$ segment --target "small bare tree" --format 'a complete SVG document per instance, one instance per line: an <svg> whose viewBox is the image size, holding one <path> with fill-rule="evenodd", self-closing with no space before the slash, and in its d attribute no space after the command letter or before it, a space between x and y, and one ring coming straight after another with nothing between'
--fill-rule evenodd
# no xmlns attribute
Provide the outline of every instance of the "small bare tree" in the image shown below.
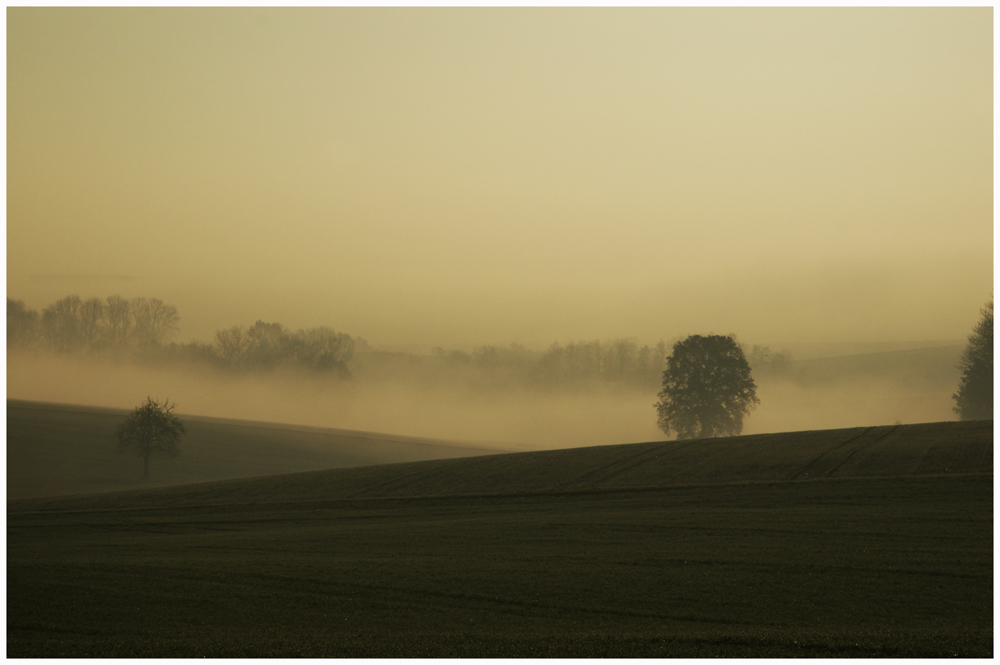
<svg viewBox="0 0 1000 665"><path fill-rule="evenodd" d="M148 397L146 402L135 408L127 418L115 431L119 454L129 450L135 450L144 460L144 479L149 479L149 459L152 452L164 453L171 457L175 457L179 454L177 443L186 432L184 424L172 413L176 405L165 400L161 403Z"/></svg>

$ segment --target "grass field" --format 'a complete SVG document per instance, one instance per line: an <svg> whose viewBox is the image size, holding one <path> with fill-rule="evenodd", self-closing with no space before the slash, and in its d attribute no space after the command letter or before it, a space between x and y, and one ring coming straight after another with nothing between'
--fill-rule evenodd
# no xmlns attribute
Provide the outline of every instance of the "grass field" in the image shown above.
<svg viewBox="0 0 1000 665"><path fill-rule="evenodd" d="M804 432L688 442L662 442L362 467L96 495L8 501L8 657L338 656L365 657L837 656L842 657L993 656L993 536L992 421Z"/></svg>

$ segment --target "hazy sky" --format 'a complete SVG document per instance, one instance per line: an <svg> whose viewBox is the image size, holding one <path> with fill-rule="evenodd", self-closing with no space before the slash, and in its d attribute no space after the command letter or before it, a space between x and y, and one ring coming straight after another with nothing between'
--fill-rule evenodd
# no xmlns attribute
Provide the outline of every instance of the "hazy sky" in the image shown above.
<svg viewBox="0 0 1000 665"><path fill-rule="evenodd" d="M695 333L736 333L745 341L761 343L965 339L993 286L993 9L908 9L371 9L141 9L9 8L7 12L7 293L39 309L68 294L158 297L179 307L181 340L210 338L217 329L262 319L295 328L327 325L378 344L451 345L520 342L542 349L553 341L632 336L645 343Z"/></svg>

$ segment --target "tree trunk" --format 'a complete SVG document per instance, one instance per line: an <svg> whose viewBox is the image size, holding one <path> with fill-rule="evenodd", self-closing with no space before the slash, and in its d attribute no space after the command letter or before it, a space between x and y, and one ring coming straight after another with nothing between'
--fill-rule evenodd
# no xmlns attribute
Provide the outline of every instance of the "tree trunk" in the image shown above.
<svg viewBox="0 0 1000 665"><path fill-rule="evenodd" d="M144 456L144 474L143 479L148 481L149 477L149 453L147 452Z"/></svg>

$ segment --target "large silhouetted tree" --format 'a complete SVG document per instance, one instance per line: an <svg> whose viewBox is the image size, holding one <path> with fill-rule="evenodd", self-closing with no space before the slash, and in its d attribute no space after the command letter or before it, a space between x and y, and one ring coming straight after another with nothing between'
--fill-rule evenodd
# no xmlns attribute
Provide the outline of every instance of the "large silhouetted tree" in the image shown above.
<svg viewBox="0 0 1000 665"><path fill-rule="evenodd" d="M970 334L968 344L962 355L959 366L962 372L958 390L953 396L956 402L954 410L962 420L993 419L993 299L981 310L982 317Z"/></svg>
<svg viewBox="0 0 1000 665"><path fill-rule="evenodd" d="M751 370L742 349L732 336L704 336L694 335L674 345L663 373L663 388L659 395L660 401L654 405L658 413L658 426L667 434L676 432L679 439L700 438L740 434L742 430L744 417L759 403Z"/></svg>
<svg viewBox="0 0 1000 665"><path fill-rule="evenodd" d="M148 397L145 403L135 408L127 418L117 429L115 434L117 441L119 454L131 449L144 459L144 479L149 479L149 459L153 452L163 453L175 458L179 453L177 443L186 431L184 425L173 413L175 406L165 400L161 403Z"/></svg>

